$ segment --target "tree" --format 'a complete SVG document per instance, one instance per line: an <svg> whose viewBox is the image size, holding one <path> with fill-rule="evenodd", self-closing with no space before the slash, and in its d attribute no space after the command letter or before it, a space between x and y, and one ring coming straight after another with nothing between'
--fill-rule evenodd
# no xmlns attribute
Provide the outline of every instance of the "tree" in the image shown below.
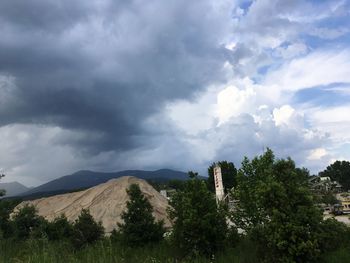
<svg viewBox="0 0 350 263"><path fill-rule="evenodd" d="M227 229L226 218L222 207L217 208L215 197L208 189L205 181L198 179L197 173L189 172L190 180L186 181L184 189L175 193L170 203L171 207L168 212L170 217L173 222L173 226L172 239L176 247L177 247L188 256L201 254L209 256L215 253L218 249L223 247L225 240Z"/></svg>
<svg viewBox="0 0 350 263"><path fill-rule="evenodd" d="M62 215L54 219L52 222L48 223L47 229L46 230L47 236L49 240L57 240L70 239L73 235L73 226L68 220L64 214L62 214Z"/></svg>
<svg viewBox="0 0 350 263"><path fill-rule="evenodd" d="M262 258L267 262L313 262L319 256L320 250L317 237L322 219L321 211L314 205L313 198L308 186L308 170L296 168L294 163L290 158L286 159L276 160L272 151L269 148L263 155L255 158L251 161L245 157L242 163L242 167L238 173L238 185L234 194L235 199L239 200L235 210L232 214L232 218L236 225L245 231L257 244Z"/></svg>
<svg viewBox="0 0 350 263"><path fill-rule="evenodd" d="M350 243L350 228L345 223L339 222L333 218L329 218L321 222L320 230L317 235L318 240L320 245L320 250L326 252L333 251L342 247L349 247Z"/></svg>
<svg viewBox="0 0 350 263"><path fill-rule="evenodd" d="M153 207L147 199L142 193L139 185L135 184L131 184L127 191L128 197L129 195L129 200L126 205L127 210L123 212L121 216L124 222L123 224L118 224L119 228L119 232L122 240L127 244L131 246L140 246L144 245L148 243L157 242L161 240L165 231L164 226L163 228L164 222L162 221L156 222L154 217L152 213L153 211Z"/></svg>
<svg viewBox="0 0 350 263"><path fill-rule="evenodd" d="M14 215L13 219L13 223L15 234L15 236L19 239L26 239L30 237L30 235L37 231L42 225L44 221L45 221L43 217L39 216L35 207L31 205L25 205L25 206L19 209Z"/></svg>
<svg viewBox="0 0 350 263"><path fill-rule="evenodd" d="M14 230L12 222L10 220L10 215L13 211L14 208L18 205L19 201L17 200L2 200L4 199L0 200L0 231L1 231L4 238L8 238L14 235L13 230L14 232Z"/></svg>
<svg viewBox="0 0 350 263"><path fill-rule="evenodd" d="M348 161L341 161L337 160L332 164L328 166L325 170L319 173L319 176L324 177L329 177L332 179L331 180L339 182L342 186L345 191L346 191L350 190L350 162Z"/></svg>
<svg viewBox="0 0 350 263"><path fill-rule="evenodd" d="M13 208L17 205L17 201L10 201L1 199L0 202L0 236L6 238L13 234L12 231L11 223L9 222L10 214L13 210ZM0 197L4 196L6 192L5 191L5 190L0 189ZM0 179L4 177L5 176L4 174L0 174Z"/></svg>
<svg viewBox="0 0 350 263"><path fill-rule="evenodd" d="M98 224L91 215L88 209L82 209L81 213L78 218L74 223L73 228L71 240L75 248L80 248L89 244L91 244L98 240L102 238L104 234L104 229L100 221Z"/></svg>
<svg viewBox="0 0 350 263"><path fill-rule="evenodd" d="M223 184L226 194L231 188L236 186L236 184L237 170L232 162L222 161L217 163L213 163L208 169L208 185L209 189L213 192L215 191L214 176L214 167L218 164L221 168Z"/></svg>

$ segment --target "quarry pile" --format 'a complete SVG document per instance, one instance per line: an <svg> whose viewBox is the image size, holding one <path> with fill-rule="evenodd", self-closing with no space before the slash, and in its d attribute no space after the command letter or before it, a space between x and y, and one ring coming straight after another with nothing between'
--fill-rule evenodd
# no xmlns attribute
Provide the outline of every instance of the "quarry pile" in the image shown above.
<svg viewBox="0 0 350 263"><path fill-rule="evenodd" d="M154 209L153 214L156 220L164 220L166 226L170 227L170 222L167 216L166 210L168 206L168 200L164 197L149 184L144 180L130 176L126 176L117 179L113 179L107 182L85 190L77 192L63 194L40 199L21 202L14 210L14 212L26 205L32 205L36 207L39 215L50 221L62 214L66 216L68 220L72 222L77 219L80 214L82 209L88 209L93 217L97 222L101 221L107 234L117 227L117 223L122 223L121 214L126 208L126 203L129 199L126 191L132 183L138 184L143 194L150 202Z"/></svg>

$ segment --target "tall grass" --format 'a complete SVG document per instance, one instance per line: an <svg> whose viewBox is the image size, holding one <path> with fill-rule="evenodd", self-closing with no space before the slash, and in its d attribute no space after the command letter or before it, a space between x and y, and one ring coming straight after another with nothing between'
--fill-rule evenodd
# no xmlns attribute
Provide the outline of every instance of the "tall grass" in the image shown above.
<svg viewBox="0 0 350 263"><path fill-rule="evenodd" d="M327 253L329 254L324 255L324 262L329 263L350 263L350 248L342 248L333 252Z"/></svg>
<svg viewBox="0 0 350 263"><path fill-rule="evenodd" d="M192 258L178 258L176 253L169 244L165 242L156 245L137 248L126 247L120 244L111 242L109 239L105 239L78 251L73 250L69 243L61 242L49 242L45 240L30 240L23 242L18 242L7 240L0 242L0 262L13 263L71 263L135 263L184 263L188 262L199 263L204 263L215 262L222 263L226 262L239 263L253 263L258 262L255 257L253 248L249 248L245 245L220 253L214 258L210 259L202 257Z"/></svg>
<svg viewBox="0 0 350 263"><path fill-rule="evenodd" d="M108 238L77 251L73 250L69 242L49 242L44 239L39 240L28 240L24 242L20 242L8 240L4 240L0 242L0 263L11 263L105 263L191 263L208 263L212 262L219 263L256 263L260 262L256 255L255 245L247 241L241 241L237 247L228 249L219 253L214 257L210 259L202 257L192 258L178 258L175 250L166 242L152 246L148 246L137 248L126 247L121 244L111 242ZM343 248L323 256L322 262L327 263L350 263L350 250Z"/></svg>

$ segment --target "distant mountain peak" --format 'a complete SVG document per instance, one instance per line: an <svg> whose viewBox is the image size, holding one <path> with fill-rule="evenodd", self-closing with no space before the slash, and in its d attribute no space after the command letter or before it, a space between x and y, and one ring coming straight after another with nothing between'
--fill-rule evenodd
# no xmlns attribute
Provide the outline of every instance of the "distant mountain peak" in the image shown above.
<svg viewBox="0 0 350 263"><path fill-rule="evenodd" d="M16 181L13 182L1 183L0 184L0 189L2 189L6 191L6 193L5 197L7 197L19 195L31 189L27 187Z"/></svg>
<svg viewBox="0 0 350 263"><path fill-rule="evenodd" d="M22 196L33 198L43 195L48 196L52 195L52 194L61 192L61 193L75 190L80 189L89 188L108 181L111 179L118 178L124 176L133 176L142 179L149 180L153 180L164 181L173 179L184 180L188 179L187 173L179 171L168 169L160 169L155 171L135 170L127 170L116 172L96 172L88 170L81 170L71 174L53 180L49 182L34 188L20 195Z"/></svg>

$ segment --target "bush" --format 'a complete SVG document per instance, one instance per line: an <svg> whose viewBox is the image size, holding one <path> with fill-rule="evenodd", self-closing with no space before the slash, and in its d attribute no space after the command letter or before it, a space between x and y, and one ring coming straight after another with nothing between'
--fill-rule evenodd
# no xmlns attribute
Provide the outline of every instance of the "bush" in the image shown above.
<svg viewBox="0 0 350 263"><path fill-rule="evenodd" d="M132 184L127 191L128 195L130 199L127 203L127 210L122 213L121 217L125 223L117 225L119 226L120 237L125 243L131 246L141 246L150 243L158 242L163 239L163 235L165 231L163 226L164 222L163 221L155 222L155 218L152 214L153 210L152 206L145 196L142 193L139 186L136 184Z"/></svg>
<svg viewBox="0 0 350 263"><path fill-rule="evenodd" d="M12 222L9 219L14 207L20 202L16 200L0 200L0 229L2 232L3 238L9 238L13 236L14 234L14 230Z"/></svg>
<svg viewBox="0 0 350 263"><path fill-rule="evenodd" d="M21 239L26 239L30 237L32 233L37 233L41 227L45 224L45 219L37 214L37 212L34 206L26 205L25 206L18 210L15 214L13 218L13 225L15 233L16 238Z"/></svg>
<svg viewBox="0 0 350 263"><path fill-rule="evenodd" d="M52 222L48 223L46 230L47 236L49 240L60 240L69 239L72 237L73 233L73 226L67 219L63 213L60 217L55 218Z"/></svg>
<svg viewBox="0 0 350 263"><path fill-rule="evenodd" d="M71 238L72 244L73 244L75 248L81 248L89 244L91 244L98 240L102 238L104 234L104 229L100 221L98 224L93 218L87 209L83 209L80 215L73 225L73 229Z"/></svg>
<svg viewBox="0 0 350 263"><path fill-rule="evenodd" d="M230 227L227 232L226 241L227 246L230 247L234 247L238 245L241 240L241 236L238 232L237 228L235 227Z"/></svg>
<svg viewBox="0 0 350 263"><path fill-rule="evenodd" d="M338 249L342 247L349 246L350 244L350 228L343 223L339 222L335 218L330 218L323 221L320 226L320 230L318 231L317 238L319 242L321 251L325 253L326 252L333 251Z"/></svg>

